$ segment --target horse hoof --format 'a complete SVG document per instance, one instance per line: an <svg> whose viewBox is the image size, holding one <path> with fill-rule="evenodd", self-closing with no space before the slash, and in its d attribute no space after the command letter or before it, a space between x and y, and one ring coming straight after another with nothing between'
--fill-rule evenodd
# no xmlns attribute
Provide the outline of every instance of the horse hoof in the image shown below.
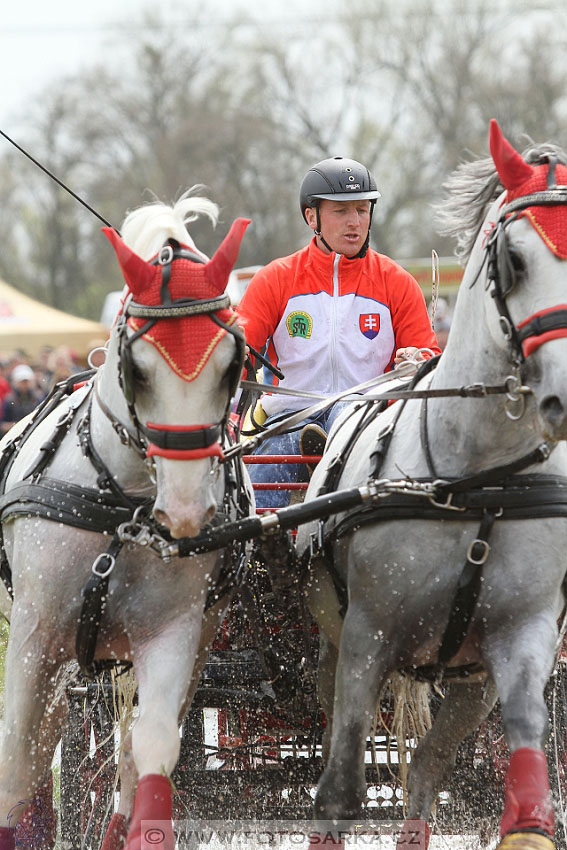
<svg viewBox="0 0 567 850"><path fill-rule="evenodd" d="M534 832L514 832L506 834L499 844L496 850L555 850L555 844L550 836Z"/></svg>

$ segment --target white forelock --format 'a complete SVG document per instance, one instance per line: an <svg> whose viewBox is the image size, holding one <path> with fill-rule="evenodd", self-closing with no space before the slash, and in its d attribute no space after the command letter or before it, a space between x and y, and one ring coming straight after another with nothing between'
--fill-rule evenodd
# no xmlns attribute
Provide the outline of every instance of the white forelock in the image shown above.
<svg viewBox="0 0 567 850"><path fill-rule="evenodd" d="M156 255L167 239L173 238L194 250L208 260L208 256L198 249L187 229L187 224L195 220L200 216L207 216L215 226L217 224L219 212L218 205L205 197L192 194L204 187L195 186L185 192L175 204L169 205L157 201L138 208L128 213L122 226L121 235L126 244L141 257L148 260Z"/></svg>

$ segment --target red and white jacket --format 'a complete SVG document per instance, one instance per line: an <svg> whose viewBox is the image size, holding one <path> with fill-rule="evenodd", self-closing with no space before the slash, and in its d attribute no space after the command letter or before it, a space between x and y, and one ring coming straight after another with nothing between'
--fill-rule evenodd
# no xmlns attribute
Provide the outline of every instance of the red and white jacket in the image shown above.
<svg viewBox="0 0 567 850"><path fill-rule="evenodd" d="M333 394L382 374L392 367L396 349L409 346L424 347L440 353L421 289L414 278L395 261L369 248L364 258L349 258L337 253L324 254L313 239L305 248L289 256L275 260L259 270L251 280L238 307L239 321L251 346L259 350L268 342L267 356L286 376L281 382L265 369L265 382L291 388ZM273 394L262 397L262 405L269 416L286 409L298 410L309 405L304 398Z"/></svg>

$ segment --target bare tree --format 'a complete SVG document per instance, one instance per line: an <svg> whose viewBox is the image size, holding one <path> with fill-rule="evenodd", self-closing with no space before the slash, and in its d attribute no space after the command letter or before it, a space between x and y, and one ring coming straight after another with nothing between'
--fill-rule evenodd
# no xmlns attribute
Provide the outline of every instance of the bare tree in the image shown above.
<svg viewBox="0 0 567 850"><path fill-rule="evenodd" d="M310 237L298 208L298 186L305 171L318 159L340 153L368 163L383 194L373 218L373 245L396 257L425 256L432 247L449 254L452 245L435 235L430 206L439 196L444 179L464 156L486 154L488 119L497 116L508 136L521 147L521 133L540 141L564 142L566 133L566 74L560 28L552 26L561 0L536 4L520 0L350 0L348 6L336 0L326 0L320 13L260 22L244 10L219 27L211 27L194 14L175 27L158 14L145 18L145 25L121 39L119 60L103 63L42 93L28 116L28 147L117 228L126 211L155 196L168 202L195 183L205 184L207 194L221 205L222 217L216 233L205 223L194 226L196 243L212 254L235 216L246 215L254 220L241 247L240 265L261 264L296 249ZM121 278L99 222L26 161L9 152L0 157L0 220L3 235L0 274L50 302L96 318L105 292L121 286Z"/></svg>

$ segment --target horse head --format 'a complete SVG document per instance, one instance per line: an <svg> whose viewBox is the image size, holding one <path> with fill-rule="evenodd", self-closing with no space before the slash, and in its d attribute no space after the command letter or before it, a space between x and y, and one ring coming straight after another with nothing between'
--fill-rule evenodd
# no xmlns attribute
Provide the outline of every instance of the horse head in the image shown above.
<svg viewBox="0 0 567 850"><path fill-rule="evenodd" d="M244 354L244 340L224 291L239 250L241 240L249 221L238 218L211 260L196 249L190 237L179 239L179 232L169 228L170 235L154 257L141 257L111 228L103 229L114 248L127 285L127 291L113 331L99 397L105 407L104 393L114 385L114 404L118 404L119 415L128 417L127 427L155 478L157 493L154 505L154 517L176 538L195 535L213 517L218 501L218 462L222 457L222 443L228 419L230 401L238 386ZM155 224L160 212L153 204L146 221L136 210L138 229L156 226L163 238L163 209L160 223ZM115 399L118 386L123 401Z"/></svg>
<svg viewBox="0 0 567 850"><path fill-rule="evenodd" d="M490 130L490 149L496 172L498 197L490 207L478 234L462 287L464 297L477 281L482 271L486 270L485 294L478 293L475 297L484 299L487 335L487 343L494 349L493 370L501 374L504 367L516 376L517 384L530 385L534 401L538 428L547 439L558 440L567 439L567 262L567 161L563 153L549 145L529 152L534 162L527 161L505 138L497 122L492 120Z"/></svg>

